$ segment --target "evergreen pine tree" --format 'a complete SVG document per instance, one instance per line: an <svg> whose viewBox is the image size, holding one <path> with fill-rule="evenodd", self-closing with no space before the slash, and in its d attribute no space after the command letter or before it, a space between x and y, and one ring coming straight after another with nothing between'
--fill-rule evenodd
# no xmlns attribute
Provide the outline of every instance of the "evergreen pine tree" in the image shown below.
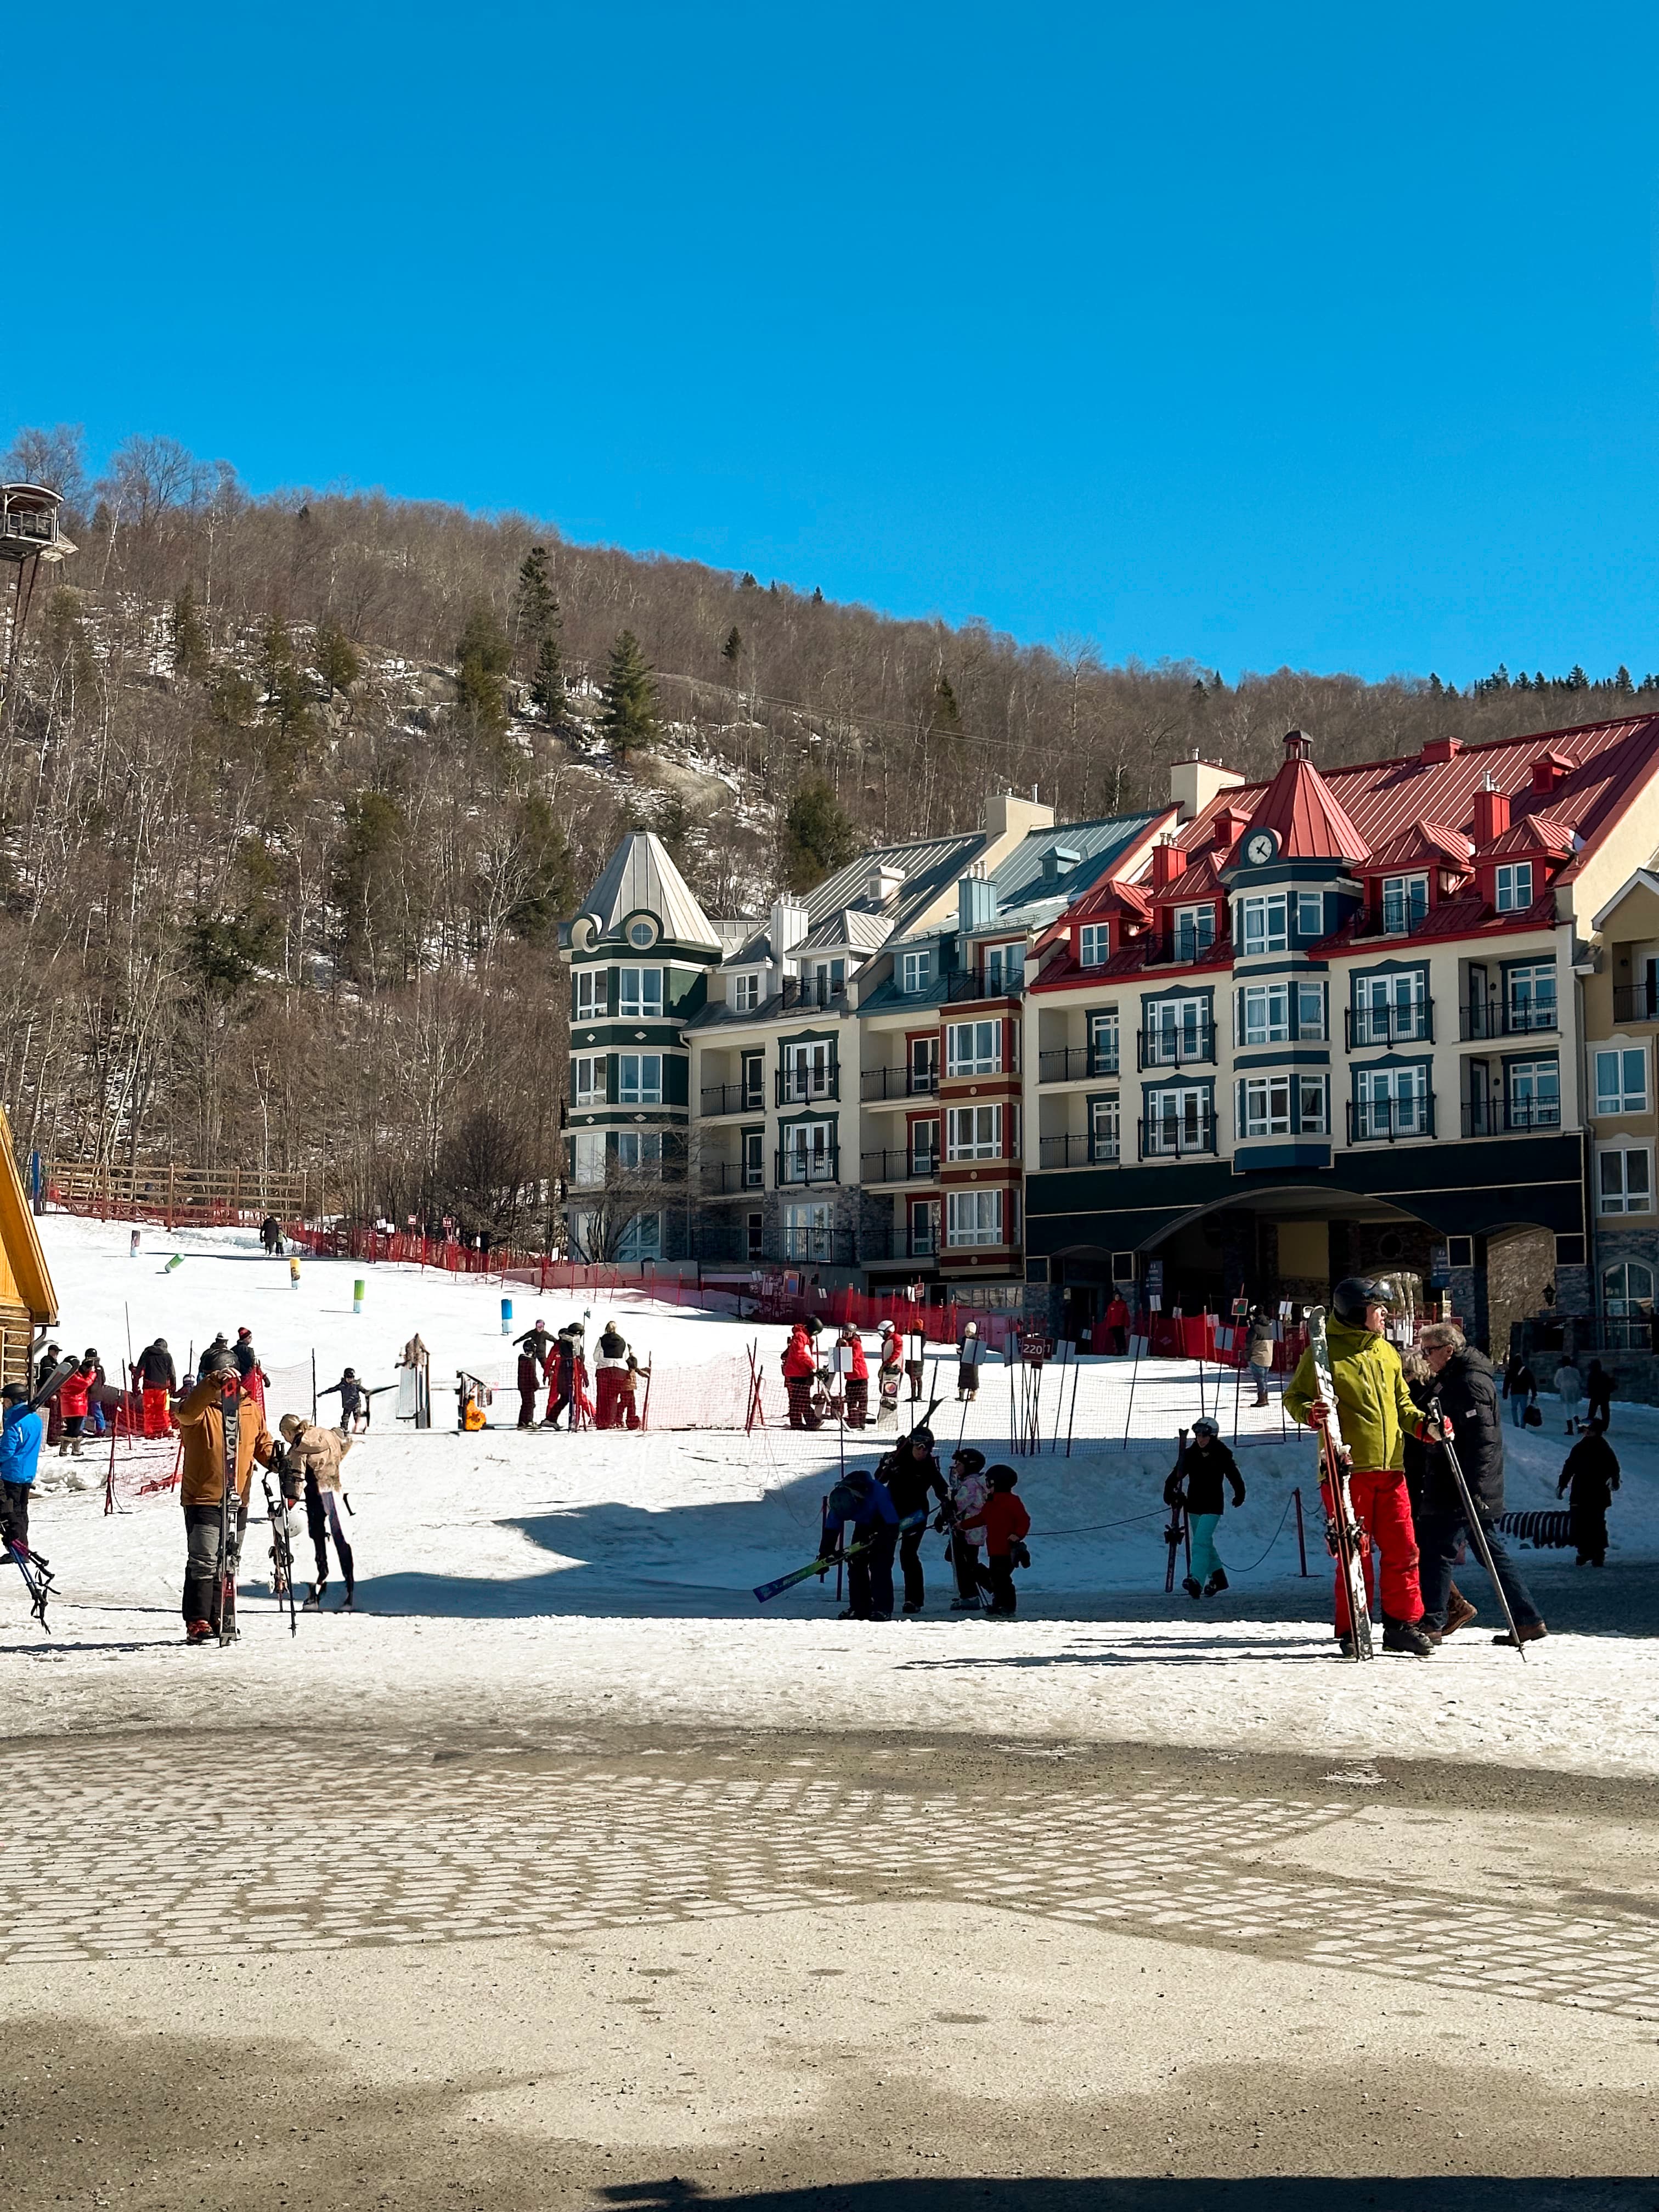
<svg viewBox="0 0 1659 2212"><path fill-rule="evenodd" d="M611 651L603 690L599 726L613 750L622 754L651 746L657 739L656 699L651 669L632 630L625 628L618 635Z"/></svg>
<svg viewBox="0 0 1659 2212"><path fill-rule="evenodd" d="M210 663L206 633L191 586L187 581L175 599L171 611L170 633L175 677L188 680L200 678L209 672Z"/></svg>
<svg viewBox="0 0 1659 2212"><path fill-rule="evenodd" d="M315 643L316 665L329 694L346 691L362 672L358 655L341 628L331 618L325 617L318 625Z"/></svg>
<svg viewBox="0 0 1659 2212"><path fill-rule="evenodd" d="M941 670L936 681L933 704L933 727L945 734L952 735L960 730L960 714L952 688L946 673Z"/></svg>
<svg viewBox="0 0 1659 2212"><path fill-rule="evenodd" d="M529 692L532 704L550 724L557 720L563 711L567 701L561 651L556 630L550 631L540 640Z"/></svg>
<svg viewBox="0 0 1659 2212"><path fill-rule="evenodd" d="M787 887L798 892L809 890L856 856L859 841L854 823L837 801L831 783L821 775L805 778L797 787L786 816L783 866Z"/></svg>
<svg viewBox="0 0 1659 2212"><path fill-rule="evenodd" d="M1628 668L1621 663L1616 671L1613 682L1613 689L1620 697L1627 697L1632 696L1634 687Z"/></svg>
<svg viewBox="0 0 1659 2212"><path fill-rule="evenodd" d="M735 623L730 629L721 648L722 658L728 663L735 665L741 654L743 645L742 636Z"/></svg>
<svg viewBox="0 0 1659 2212"><path fill-rule="evenodd" d="M471 609L456 647L458 707L463 718L487 736L500 737L507 728L509 717L505 678L511 664L512 648L501 623L489 606L479 603Z"/></svg>
<svg viewBox="0 0 1659 2212"><path fill-rule="evenodd" d="M1573 693L1588 688L1588 679L1583 666L1576 663L1566 678L1566 688Z"/></svg>
<svg viewBox="0 0 1659 2212"><path fill-rule="evenodd" d="M811 604L816 606L822 606L824 603L824 596L820 587L815 587Z"/></svg>
<svg viewBox="0 0 1659 2212"><path fill-rule="evenodd" d="M549 578L549 556L545 548L533 545L520 568L514 615L514 645L520 665L534 670L540 661L540 647L549 636L556 635L560 623L560 607Z"/></svg>

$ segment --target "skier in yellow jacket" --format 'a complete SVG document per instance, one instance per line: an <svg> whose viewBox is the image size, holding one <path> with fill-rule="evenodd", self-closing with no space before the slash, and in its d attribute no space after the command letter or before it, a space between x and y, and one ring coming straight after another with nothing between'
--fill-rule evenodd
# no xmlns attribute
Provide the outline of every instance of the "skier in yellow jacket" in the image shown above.
<svg viewBox="0 0 1659 2212"><path fill-rule="evenodd" d="M1424 1416L1409 1393L1398 1353L1382 1334L1392 1299L1391 1285L1373 1279L1350 1277L1335 1285L1327 1334L1341 1437L1351 1466L1350 1487L1356 1516L1367 1538L1363 1554L1368 1602L1373 1602L1372 1543L1380 1553L1384 1650L1427 1657L1435 1647L1420 1626L1424 1608L1419 1578L1419 1553L1404 1473L1404 1436L1407 1432L1438 1442L1438 1429ZM1315 1428L1324 1428L1330 1410L1321 1395L1310 1347L1303 1356L1283 1401L1289 1417ZM1335 1584L1335 1632L1346 1652L1352 1644L1347 1592L1340 1573ZM1327 1485L1322 1484L1328 1516L1335 1509Z"/></svg>

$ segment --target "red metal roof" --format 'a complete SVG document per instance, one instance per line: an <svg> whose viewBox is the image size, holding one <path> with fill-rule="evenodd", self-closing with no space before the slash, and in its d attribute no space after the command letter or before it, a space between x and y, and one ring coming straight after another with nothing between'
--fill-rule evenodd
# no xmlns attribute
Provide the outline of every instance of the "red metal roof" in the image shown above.
<svg viewBox="0 0 1659 2212"><path fill-rule="evenodd" d="M1356 832L1365 851L1383 845L1414 823L1437 823L1468 833L1473 827L1474 796L1487 780L1510 797L1512 828L1535 814L1547 816L1580 841L1581 854L1640 795L1659 761L1659 715L1646 714L1565 730L1531 733L1459 750L1449 758L1431 763L1416 755L1333 769L1317 780ZM1230 808L1257 809L1276 786L1291 787L1289 770L1309 764L1292 760L1267 784L1231 787L1217 794L1199 817L1181 830L1176 842L1188 852L1207 847L1215 815ZM1547 795L1532 793L1532 763L1548 751L1570 764L1561 781Z"/></svg>
<svg viewBox="0 0 1659 2212"><path fill-rule="evenodd" d="M1237 862L1239 847L1254 832L1267 828L1277 833L1282 858L1329 858L1357 862L1366 858L1370 845L1310 759L1295 755L1286 760L1249 814L1246 828L1227 856L1228 866ZM1237 792L1231 793L1237 811Z"/></svg>
<svg viewBox="0 0 1659 2212"><path fill-rule="evenodd" d="M1552 814L1539 812L1522 818L1487 844L1477 849L1481 859L1504 859L1516 854L1542 854L1559 856L1572 851L1572 833Z"/></svg>
<svg viewBox="0 0 1659 2212"><path fill-rule="evenodd" d="M1427 821L1413 824L1384 844L1372 849L1365 864L1366 874L1414 866L1440 866L1467 870L1474 850L1470 837L1443 823Z"/></svg>

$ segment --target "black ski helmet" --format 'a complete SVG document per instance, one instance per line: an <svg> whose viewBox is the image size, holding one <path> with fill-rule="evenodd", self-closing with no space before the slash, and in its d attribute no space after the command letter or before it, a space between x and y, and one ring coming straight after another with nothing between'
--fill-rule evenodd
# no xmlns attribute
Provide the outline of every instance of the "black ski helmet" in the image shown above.
<svg viewBox="0 0 1659 2212"><path fill-rule="evenodd" d="M14 1382L5 1386L0 1395L8 1405L14 1405L27 1403L29 1395L27 1386L20 1382Z"/></svg>
<svg viewBox="0 0 1659 2212"><path fill-rule="evenodd" d="M1337 1318L1348 1325L1363 1328L1365 1324L1367 1309L1374 1304L1394 1305L1395 1295L1393 1285L1384 1279L1354 1276L1344 1279L1334 1286L1332 1296L1332 1308Z"/></svg>
<svg viewBox="0 0 1659 2212"><path fill-rule="evenodd" d="M977 1474L985 1468L985 1455L975 1448L963 1445L957 1448L952 1457L952 1466L961 1468L965 1474Z"/></svg>

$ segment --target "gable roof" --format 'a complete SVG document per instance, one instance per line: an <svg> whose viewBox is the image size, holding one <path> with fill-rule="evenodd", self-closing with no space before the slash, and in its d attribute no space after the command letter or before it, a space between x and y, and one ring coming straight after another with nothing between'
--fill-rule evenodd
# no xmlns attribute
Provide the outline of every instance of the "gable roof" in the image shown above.
<svg viewBox="0 0 1659 2212"><path fill-rule="evenodd" d="M1540 812L1524 817L1486 845L1477 848L1480 860L1504 859L1514 854L1543 854L1562 855L1572 850L1572 833L1550 814Z"/></svg>
<svg viewBox="0 0 1659 2212"><path fill-rule="evenodd" d="M1467 870L1474 850L1470 837L1443 823L1426 821L1415 823L1382 845L1373 849L1364 864L1368 873L1398 867L1440 865Z"/></svg>
<svg viewBox="0 0 1659 2212"><path fill-rule="evenodd" d="M1592 919L1590 926L1593 931L1600 933L1608 920L1633 890L1639 887L1659 898L1659 876L1645 867L1636 871L1619 889L1613 896Z"/></svg>
<svg viewBox="0 0 1659 2212"><path fill-rule="evenodd" d="M719 953L722 942L662 843L653 831L635 830L623 837L580 909L579 917L592 920L597 937L617 933L627 915L643 909L657 915L665 937L672 942Z"/></svg>
<svg viewBox="0 0 1659 2212"><path fill-rule="evenodd" d="M54 1324L59 1317L56 1293L34 1220L15 1164L12 1132L3 1108L0 1108L0 1269L15 1286L17 1297L39 1327Z"/></svg>

